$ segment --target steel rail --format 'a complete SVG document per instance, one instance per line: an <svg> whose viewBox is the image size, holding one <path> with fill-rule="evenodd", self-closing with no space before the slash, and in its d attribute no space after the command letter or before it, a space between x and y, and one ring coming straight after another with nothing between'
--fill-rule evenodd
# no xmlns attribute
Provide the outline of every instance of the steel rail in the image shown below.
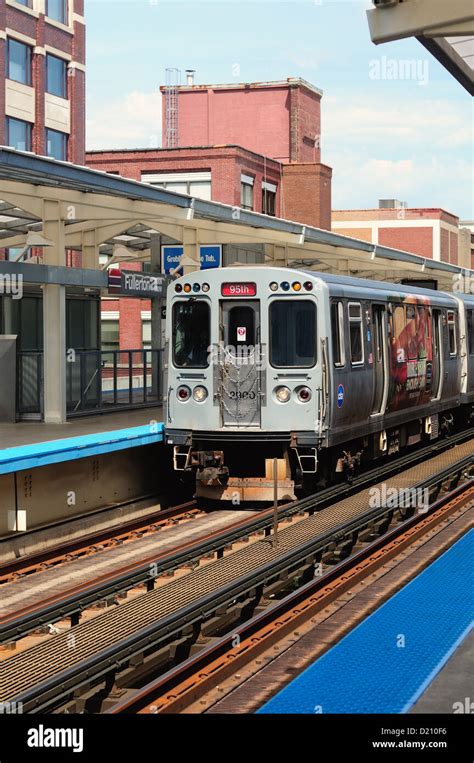
<svg viewBox="0 0 474 763"><path fill-rule="evenodd" d="M61 559L73 554L76 559L77 551L86 553L90 547L107 542L111 542L115 539L136 532L147 532L153 525L162 523L193 510L197 507L197 502L193 500L182 504L165 509L155 510L149 514L143 515L114 526L92 532L73 540L66 541L37 552L13 559L0 564L0 587L9 576L16 575L34 574L36 568L42 565L55 566L60 563ZM130 501L109 508L117 509L130 504ZM41 528L43 531L47 528Z"/></svg>
<svg viewBox="0 0 474 763"><path fill-rule="evenodd" d="M394 511L383 505L368 512L362 517L341 524L286 551L276 551L273 559L271 542L255 544L196 572L219 575L219 564L229 562L259 546L253 553L261 558L270 557L268 561L235 577L220 587L212 587L207 594L191 599L189 603L176 609L140 628L106 648L94 653L22 692L7 699L23 703L24 710L39 712L69 697L71 693L83 686L95 683L111 671L115 671L129 662L131 658L170 642L173 637L206 619L217 610L245 596L254 594L270 582L289 570L298 568L301 563L314 563L315 554L334 542L335 538L343 538L350 533ZM416 486L430 487L453 479L453 474L460 478L467 466L473 466L474 455L471 454ZM298 530L302 525L318 519L319 515L284 531ZM160 601L166 589L162 588L149 595L160 594ZM188 585L189 577L173 582ZM199 592L203 589L196 582L195 590ZM16 657L28 656L28 651ZM120 608L111 614L120 614ZM2 667L9 667L5 661ZM308 526L307 535L312 530ZM92 625L94 620L85 625Z"/></svg>
<svg viewBox="0 0 474 763"><path fill-rule="evenodd" d="M151 582L150 569L154 570L157 576L167 573L232 544L241 539L261 531L268 531L273 523L273 509L267 509L249 519L245 518L229 528L211 533L203 540L193 541L164 554L151 556L122 570L106 574L88 584L76 588L65 594L60 594L39 607L35 605L0 619L0 643L19 639L41 626L69 617L76 616L96 602L102 600L113 600L118 594L142 584ZM426 452L432 455L440 446L436 448L431 446L390 464L386 464L360 476L351 486L346 484L331 487L309 497L279 507L278 516L280 521L297 514L312 513L332 503L336 498L340 500L377 481L381 477L400 472L407 463L413 466L426 458ZM461 444L473 436L463 433L456 438L456 444ZM360 514L359 519L366 524L369 514ZM469 464L471 455L464 458L463 467ZM431 486L420 482L419 489Z"/></svg>
<svg viewBox="0 0 474 763"><path fill-rule="evenodd" d="M105 714L137 713L157 702L161 703L149 712L180 712L235 671L254 658L276 641L273 629L256 641L257 633L274 625L279 639L314 615L316 607L319 612L346 590L367 577L446 517L448 507L449 515L474 500L474 479L456 488L436 501L425 514L416 514L406 519L383 535L368 543L360 550L332 567L321 576L310 581L237 627L200 651L107 710ZM294 616L290 620L285 619L289 612ZM184 697L186 691L193 696ZM239 648L234 647L239 638ZM370 560L370 565L361 564Z"/></svg>

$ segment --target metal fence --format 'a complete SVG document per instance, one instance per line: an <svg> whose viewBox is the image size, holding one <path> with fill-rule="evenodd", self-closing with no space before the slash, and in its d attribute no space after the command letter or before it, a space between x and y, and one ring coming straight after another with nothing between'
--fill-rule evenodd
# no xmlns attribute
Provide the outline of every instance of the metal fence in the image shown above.
<svg viewBox="0 0 474 763"><path fill-rule="evenodd" d="M67 412L68 418L83 415L118 410L152 406L161 404L163 399L163 350L133 350L101 351L69 351L66 360L66 380ZM39 352L19 352L18 357L18 418L42 418L44 393L43 354Z"/></svg>

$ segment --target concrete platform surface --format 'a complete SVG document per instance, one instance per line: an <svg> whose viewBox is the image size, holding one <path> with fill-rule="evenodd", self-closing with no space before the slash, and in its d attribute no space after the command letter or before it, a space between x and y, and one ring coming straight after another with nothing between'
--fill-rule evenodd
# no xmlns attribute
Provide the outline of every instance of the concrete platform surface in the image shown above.
<svg viewBox="0 0 474 763"><path fill-rule="evenodd" d="M410 710L411 713L422 713L437 714L441 713L474 714L474 630L470 633L459 646L445 665Z"/></svg>
<svg viewBox="0 0 474 763"><path fill-rule="evenodd" d="M46 424L39 422L21 422L14 424L0 423L0 450L20 446L88 435L141 426L147 426L153 421L162 422L163 418L162 406L139 409L75 418L64 424Z"/></svg>

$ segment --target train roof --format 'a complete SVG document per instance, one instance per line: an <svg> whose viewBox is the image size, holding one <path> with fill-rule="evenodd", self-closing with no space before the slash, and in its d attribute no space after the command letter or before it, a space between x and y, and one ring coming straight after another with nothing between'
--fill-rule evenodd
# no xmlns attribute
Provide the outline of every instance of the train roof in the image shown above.
<svg viewBox="0 0 474 763"><path fill-rule="evenodd" d="M438 303L444 302L455 306L457 296L469 303L474 302L474 295L461 292L452 293L386 281L380 281L336 274L330 274L298 267L276 267L271 265L257 264L243 264L237 263L224 268L208 269L196 271L186 276L187 278L198 277L208 280L227 280L237 277L241 279L250 271L256 271L260 274L278 271L282 273L301 273L308 277L319 279L328 285L332 293L341 292L345 288L349 290L363 288L371 292L382 291L385 295L389 292L409 296L425 296Z"/></svg>
<svg viewBox="0 0 474 763"><path fill-rule="evenodd" d="M434 289L419 287L386 281L380 281L349 276L320 273L301 269L300 272L317 277L324 282L330 285L345 287L365 288L371 290L383 291L385 294L392 291L406 295L423 296L433 298L434 294L441 298L446 297L454 300L454 295L447 292L434 290Z"/></svg>

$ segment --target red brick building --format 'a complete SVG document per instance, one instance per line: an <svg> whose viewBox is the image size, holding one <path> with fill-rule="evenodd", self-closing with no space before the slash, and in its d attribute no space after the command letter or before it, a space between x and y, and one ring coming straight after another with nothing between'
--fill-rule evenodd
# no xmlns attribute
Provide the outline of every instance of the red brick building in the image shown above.
<svg viewBox="0 0 474 763"><path fill-rule="evenodd" d="M321 92L300 78L277 82L225 85L189 85L176 87L171 100L169 88L161 88L163 101L163 149L108 150L87 152L86 163L93 168L191 195L330 230L331 221L331 168L321 163L320 116ZM104 346L134 349L149 342L149 303L122 299L104 301L102 309ZM238 248L227 245L223 247L223 265L237 261L246 263L263 262L263 248L250 243Z"/></svg>
<svg viewBox="0 0 474 763"><path fill-rule="evenodd" d="M460 236L459 218L443 209L435 208L409 208L395 200L381 201L378 209L344 210L334 210L332 214L332 228L334 232L393 248L410 252L428 258L470 268L470 253L465 245L465 238Z"/></svg>
<svg viewBox="0 0 474 763"><path fill-rule="evenodd" d="M289 78L283 81L229 84L198 85L190 84L177 87L178 101L176 112L177 134L174 139L168 132L170 101L167 87L161 87L163 102L163 147L212 145L234 143L283 163L297 162L318 163L321 155L320 142L321 125L320 104L323 92L301 78Z"/></svg>
<svg viewBox="0 0 474 763"><path fill-rule="evenodd" d="M85 157L85 39L84 0L4 0L0 4L0 144L82 164Z"/></svg>
<svg viewBox="0 0 474 763"><path fill-rule="evenodd" d="M281 183L282 169L280 163L235 145L221 145L166 149L150 149L99 151L88 152L86 161L88 166L183 193L240 207L242 200L242 178L247 178L252 187L251 197L247 206L258 212L266 212L265 205L269 213L281 216Z"/></svg>

